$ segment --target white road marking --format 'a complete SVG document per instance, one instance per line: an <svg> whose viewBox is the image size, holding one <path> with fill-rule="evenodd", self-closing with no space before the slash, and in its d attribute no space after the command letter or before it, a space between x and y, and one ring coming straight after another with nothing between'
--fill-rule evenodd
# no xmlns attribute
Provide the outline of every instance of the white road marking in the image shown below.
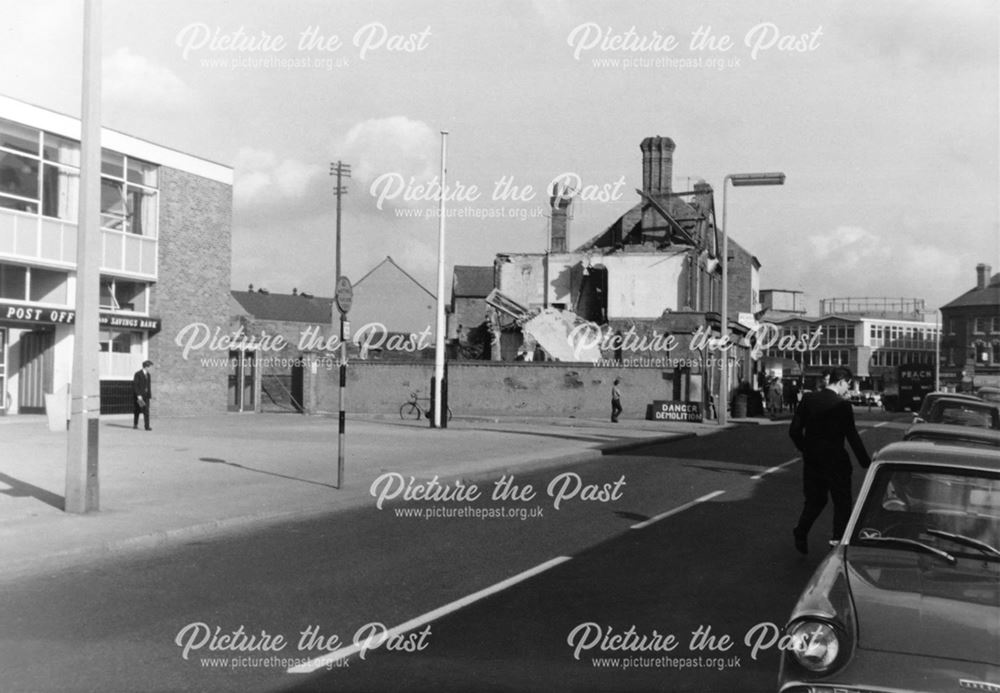
<svg viewBox="0 0 1000 693"><path fill-rule="evenodd" d="M571 559L567 556L559 556L493 585L461 598L387 630L380 642L386 642L389 638L399 636L465 607L488 596L502 591L514 585L544 572ZM367 643L363 642L339 649L304 663L288 669L287 674L308 674L358 653L367 647Z"/></svg>
<svg viewBox="0 0 1000 693"><path fill-rule="evenodd" d="M671 510L652 517L644 521L631 526L631 529L642 529L670 516L674 515L690 508L700 503L705 502L725 493L725 490L717 490Z"/></svg>
<svg viewBox="0 0 1000 693"><path fill-rule="evenodd" d="M778 471L794 463L801 461L801 457L795 457L788 461L768 469L751 477L751 480L760 480L765 476Z"/></svg>

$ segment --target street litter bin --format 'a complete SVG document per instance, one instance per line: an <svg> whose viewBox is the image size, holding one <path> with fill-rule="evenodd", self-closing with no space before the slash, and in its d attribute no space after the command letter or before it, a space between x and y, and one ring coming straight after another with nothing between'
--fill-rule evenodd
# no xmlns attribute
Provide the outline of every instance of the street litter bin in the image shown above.
<svg viewBox="0 0 1000 693"><path fill-rule="evenodd" d="M747 418L747 411L748 399L747 395L741 394L736 396L733 403L732 416L734 418Z"/></svg>
<svg viewBox="0 0 1000 693"><path fill-rule="evenodd" d="M56 432L68 430L69 414L69 390L68 386L64 385L52 393L45 393L44 398L49 430Z"/></svg>

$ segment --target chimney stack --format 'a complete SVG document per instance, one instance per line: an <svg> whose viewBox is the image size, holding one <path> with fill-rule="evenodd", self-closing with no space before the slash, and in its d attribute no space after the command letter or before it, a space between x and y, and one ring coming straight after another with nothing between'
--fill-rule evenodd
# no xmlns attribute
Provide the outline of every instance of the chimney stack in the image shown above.
<svg viewBox="0 0 1000 693"><path fill-rule="evenodd" d="M977 289L984 289L988 287L991 273L991 266L983 263L979 263L976 268L977 272Z"/></svg>
<svg viewBox="0 0 1000 693"><path fill-rule="evenodd" d="M641 142L640 146L643 156L643 191L652 196L666 195L672 192L672 162L675 145L673 140L668 137L648 137Z"/></svg>
<svg viewBox="0 0 1000 693"><path fill-rule="evenodd" d="M550 201L552 212L550 234L549 253L567 253L568 225L569 215L568 211L572 202L574 191L556 184L553 189Z"/></svg>

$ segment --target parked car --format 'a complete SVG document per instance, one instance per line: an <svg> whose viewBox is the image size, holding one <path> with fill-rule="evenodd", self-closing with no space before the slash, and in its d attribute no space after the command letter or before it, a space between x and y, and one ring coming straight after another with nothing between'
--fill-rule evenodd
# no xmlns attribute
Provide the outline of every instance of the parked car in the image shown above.
<svg viewBox="0 0 1000 693"><path fill-rule="evenodd" d="M903 440L926 441L931 441L961 445L982 446L1000 448L1000 430L944 424L928 423L914 423L903 435Z"/></svg>
<svg viewBox="0 0 1000 693"><path fill-rule="evenodd" d="M921 419L926 419L934 402L944 397L956 399L963 399L969 401L983 401L979 397L971 394L947 392L941 391L936 391L925 395L918 413L915 416Z"/></svg>
<svg viewBox="0 0 1000 693"><path fill-rule="evenodd" d="M914 423L925 422L996 429L1000 429L1000 405L982 400L973 401L950 397L940 397L931 406L925 417L915 417Z"/></svg>
<svg viewBox="0 0 1000 693"><path fill-rule="evenodd" d="M801 595L786 626L778 689L784 693L818 691L896 691L943 692L996 689L1000 676L1000 455L993 449L922 442L896 442L879 451L869 469L843 538L821 563Z"/></svg>
<svg viewBox="0 0 1000 693"><path fill-rule="evenodd" d="M988 401L1000 403L1000 387L988 386L984 386L977 389L976 395L982 399Z"/></svg>
<svg viewBox="0 0 1000 693"><path fill-rule="evenodd" d="M870 390L865 390L861 391L852 391L848 393L848 398L851 403L858 406L881 406L882 401L880 394Z"/></svg>

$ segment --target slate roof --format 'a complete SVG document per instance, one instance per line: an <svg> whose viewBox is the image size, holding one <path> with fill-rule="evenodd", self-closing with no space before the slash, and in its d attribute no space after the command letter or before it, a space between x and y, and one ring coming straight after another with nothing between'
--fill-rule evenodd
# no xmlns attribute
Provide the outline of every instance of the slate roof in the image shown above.
<svg viewBox="0 0 1000 693"><path fill-rule="evenodd" d="M996 306L1000 309L1000 272L992 276L986 288L973 288L942 307L945 308Z"/></svg>
<svg viewBox="0 0 1000 693"><path fill-rule="evenodd" d="M330 323L332 319L333 298L309 297L301 295L266 293L243 291L231 291L232 296L244 310L256 319L308 323Z"/></svg>
<svg viewBox="0 0 1000 693"><path fill-rule="evenodd" d="M389 265L394 268L417 287L433 299L435 297L434 293L428 289L410 274L396 263L390 256L386 256L386 258L373 268L354 284L355 289L367 279L377 272L383 265Z"/></svg>

